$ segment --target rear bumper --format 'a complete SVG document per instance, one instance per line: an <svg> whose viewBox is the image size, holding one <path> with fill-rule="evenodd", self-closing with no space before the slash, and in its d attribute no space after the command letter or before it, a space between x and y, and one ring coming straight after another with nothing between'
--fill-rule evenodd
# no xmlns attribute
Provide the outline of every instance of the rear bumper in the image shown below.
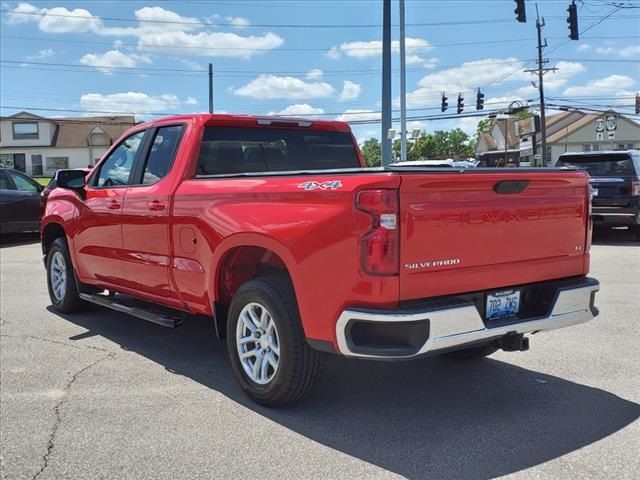
<svg viewBox="0 0 640 480"><path fill-rule="evenodd" d="M593 278L583 277L578 279L571 279L514 287L524 292L531 292L532 299L522 317L512 317L506 320L488 322L483 319L485 292L437 299L414 309L396 310L371 310L349 309L343 311L336 325L337 340L340 354L348 356L383 359L399 359L463 348L477 344L488 343L511 334L524 334L557 329L587 322L599 314L594 305L595 294L599 289L599 282Z"/></svg>
<svg viewBox="0 0 640 480"><path fill-rule="evenodd" d="M640 207L598 207L594 206L592 210L592 220L595 226L619 226L640 225Z"/></svg>

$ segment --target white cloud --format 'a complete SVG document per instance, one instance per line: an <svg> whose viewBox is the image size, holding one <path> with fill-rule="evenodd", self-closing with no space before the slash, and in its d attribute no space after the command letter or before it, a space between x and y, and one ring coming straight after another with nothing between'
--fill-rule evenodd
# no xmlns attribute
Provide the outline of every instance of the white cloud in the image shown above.
<svg viewBox="0 0 640 480"><path fill-rule="evenodd" d="M618 53L620 57L628 57L636 55L640 55L640 45L631 45L621 49Z"/></svg>
<svg viewBox="0 0 640 480"><path fill-rule="evenodd" d="M382 41L377 40L371 41L358 41L342 43L339 47L333 47L325 54L330 58L335 59L340 58L342 54L352 58L363 59L373 58L382 55ZM423 52L434 48L428 41L420 38L416 38L406 37L406 51L408 64L425 62L416 53ZM399 41L394 40L391 46L393 52L399 52Z"/></svg>
<svg viewBox="0 0 640 480"><path fill-rule="evenodd" d="M432 58L426 59L424 64L424 68L428 68L430 69L434 68L438 65L440 61L439 58L433 57Z"/></svg>
<svg viewBox="0 0 640 480"><path fill-rule="evenodd" d="M197 99L191 96L188 96L184 103L186 104L184 105L197 105L198 103Z"/></svg>
<svg viewBox="0 0 640 480"><path fill-rule="evenodd" d="M347 80L343 82L343 89L339 98L340 101L344 101L353 100L358 98L362 90L361 85Z"/></svg>
<svg viewBox="0 0 640 480"><path fill-rule="evenodd" d="M494 85L500 85L508 82L529 80L529 74L523 72L524 62L515 58L511 57L503 59L490 58L467 62L458 67L451 68L427 75L419 81L419 88L407 94L407 105L413 108L434 105L440 102L441 92L446 91L449 98L449 105L452 106L452 99L459 93L463 93L463 96L470 98L478 87L489 84Z"/></svg>
<svg viewBox="0 0 640 480"><path fill-rule="evenodd" d="M109 94L91 93L85 94L80 97L80 103L82 108L87 111L124 113L142 115L161 112L165 112L179 108L181 104L180 98L173 94L165 94L154 96L138 92L124 92L122 93Z"/></svg>
<svg viewBox="0 0 640 480"><path fill-rule="evenodd" d="M556 91L566 86L573 77L586 71L586 69L583 64L575 62L570 62L560 61L555 66L558 70L547 73L544 78L544 86L546 91ZM532 97L530 96L538 94L538 88L530 84L516 90L516 94L523 96ZM531 81L534 81L538 79L531 75Z"/></svg>
<svg viewBox="0 0 640 480"><path fill-rule="evenodd" d="M589 44L581 44L577 47L577 51L582 52L586 52L591 50L592 48L593 47Z"/></svg>
<svg viewBox="0 0 640 480"><path fill-rule="evenodd" d="M17 7L9 11L7 17L8 24L15 24L31 22L37 23L40 30L47 33L84 33L98 30L102 24L101 20L94 17L88 10L79 8L73 10L69 10L63 7L47 8L39 8L28 3L20 3Z"/></svg>
<svg viewBox="0 0 640 480"><path fill-rule="evenodd" d="M180 59L180 62L184 65L191 70L196 71L204 71L205 69L202 65L197 62L191 60L185 59Z"/></svg>
<svg viewBox="0 0 640 480"><path fill-rule="evenodd" d="M346 122L351 121L359 121L378 120L381 118L381 114L372 110L368 109L346 109L345 112L337 117L337 120Z"/></svg>
<svg viewBox="0 0 640 480"><path fill-rule="evenodd" d="M568 96L606 96L617 95L624 91L633 88L637 82L636 80L628 76L616 74L613 74L607 77L588 81L585 85L579 86L573 86L564 90L563 95Z"/></svg>
<svg viewBox="0 0 640 480"><path fill-rule="evenodd" d="M114 68L134 68L140 63L151 63L151 60L147 57L141 55L124 53L119 50L111 50L104 53L90 53L85 55L79 60L81 64L95 67L99 70L105 73L111 73Z"/></svg>
<svg viewBox="0 0 640 480"><path fill-rule="evenodd" d="M640 55L640 45L627 45L629 46L621 47L615 46L599 47L595 49L596 53L610 56L615 55L624 58L626 58L637 55Z"/></svg>
<svg viewBox="0 0 640 480"><path fill-rule="evenodd" d="M249 19L242 17L226 17L226 20L234 26L234 27L239 28L243 28L251 25L251 23Z"/></svg>
<svg viewBox="0 0 640 480"><path fill-rule="evenodd" d="M51 57L52 56L56 53L53 49L49 48L45 49L43 49L38 51L36 54L32 55L26 57L26 60L40 60Z"/></svg>
<svg viewBox="0 0 640 480"><path fill-rule="evenodd" d="M317 69L313 69L306 73L305 78L309 80L319 80L323 78L323 71L319 69L315 68Z"/></svg>
<svg viewBox="0 0 640 480"><path fill-rule="evenodd" d="M508 95L500 97L490 97L485 100L485 108L492 109L504 109L508 107L511 103L516 102L521 102L526 105L527 101L520 96L516 95ZM470 98L467 104L467 109L471 108L475 110L475 96L474 98Z"/></svg>
<svg viewBox="0 0 640 480"><path fill-rule="evenodd" d="M234 90L235 95L250 97L260 99L286 99L295 100L319 98L325 98L331 96L334 92L334 88L329 84L325 82L308 82L294 77L269 75L260 75L260 76L241 87Z"/></svg>
<svg viewBox="0 0 640 480"><path fill-rule="evenodd" d="M195 18L182 16L175 12L159 7L144 7L135 11L135 16L139 23L134 27L107 27L100 18L93 15L87 9L78 9L70 10L60 7L50 9L37 7L27 3L21 3L7 14L7 23L12 24L30 22L37 23L40 30L49 33L92 33L103 36L132 36L137 38L139 49L168 52L174 54L213 57L231 57L248 58L278 47L285 41L281 37L271 32L260 35L250 35L244 36L229 32L197 31L203 28L202 22ZM228 22L239 28L251 24L248 20L242 17L227 17Z"/></svg>
<svg viewBox="0 0 640 480"><path fill-rule="evenodd" d="M291 116L299 116L301 115L313 117L324 113L324 109L317 107L312 107L311 105L304 103L299 104L293 104L288 106L282 110L278 112L271 111L268 115Z"/></svg>
<svg viewBox="0 0 640 480"><path fill-rule="evenodd" d="M237 34L228 32L209 32L189 33L182 31L148 33L140 36L138 44L141 49L211 57L236 57L248 59L253 56L278 47L283 44L284 40L276 34L269 32L260 36L241 36Z"/></svg>
<svg viewBox="0 0 640 480"><path fill-rule="evenodd" d="M458 120L458 124L457 128L459 128L469 135L474 136L477 131L477 124L483 118L475 117L466 117Z"/></svg>

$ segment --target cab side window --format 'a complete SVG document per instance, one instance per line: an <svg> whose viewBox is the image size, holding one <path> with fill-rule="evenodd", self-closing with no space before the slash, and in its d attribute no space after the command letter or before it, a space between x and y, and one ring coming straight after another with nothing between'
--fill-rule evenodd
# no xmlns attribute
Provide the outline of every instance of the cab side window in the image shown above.
<svg viewBox="0 0 640 480"><path fill-rule="evenodd" d="M99 171L95 185L97 187L108 187L128 185L133 164L145 134L145 130L134 134L123 141L108 157L102 164Z"/></svg>
<svg viewBox="0 0 640 480"><path fill-rule="evenodd" d="M183 130L183 125L172 125L174 126L159 127L156 133L148 156L143 175L142 184L147 185L155 183L167 175L172 165Z"/></svg>

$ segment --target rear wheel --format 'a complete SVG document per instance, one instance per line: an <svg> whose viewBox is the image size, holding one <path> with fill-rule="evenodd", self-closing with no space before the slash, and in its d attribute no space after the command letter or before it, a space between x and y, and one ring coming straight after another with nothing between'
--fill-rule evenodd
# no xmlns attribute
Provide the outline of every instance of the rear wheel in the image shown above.
<svg viewBox="0 0 640 480"><path fill-rule="evenodd" d="M321 375L321 355L307 344L301 324L294 292L289 278L285 275L278 274L248 281L239 288L231 303L227 323L227 344L232 367L244 391L256 401L267 406L281 406L298 400L309 394L318 382Z"/></svg>
<svg viewBox="0 0 640 480"><path fill-rule="evenodd" d="M486 345L482 346L464 349L448 352L443 354L444 357L455 360L460 361L465 361L480 358L486 357L496 352L499 349L490 345Z"/></svg>
<svg viewBox="0 0 640 480"><path fill-rule="evenodd" d="M54 240L49 250L47 256L47 282L50 299L55 309L63 313L71 313L79 311L85 304L80 298L66 240L61 237Z"/></svg>

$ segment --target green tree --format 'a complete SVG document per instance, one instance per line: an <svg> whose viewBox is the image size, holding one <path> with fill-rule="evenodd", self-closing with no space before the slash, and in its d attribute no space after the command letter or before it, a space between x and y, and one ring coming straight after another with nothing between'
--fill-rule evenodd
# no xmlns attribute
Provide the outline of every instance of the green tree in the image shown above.
<svg viewBox="0 0 640 480"><path fill-rule="evenodd" d="M489 133L493 124L493 119L491 118L486 118L484 119L479 121L477 125L476 138L476 142L480 137L482 133Z"/></svg>
<svg viewBox="0 0 640 480"><path fill-rule="evenodd" d="M380 166L381 162L381 145L379 140L375 138L371 138L365 141L361 149L365 162L366 166L371 167Z"/></svg>

